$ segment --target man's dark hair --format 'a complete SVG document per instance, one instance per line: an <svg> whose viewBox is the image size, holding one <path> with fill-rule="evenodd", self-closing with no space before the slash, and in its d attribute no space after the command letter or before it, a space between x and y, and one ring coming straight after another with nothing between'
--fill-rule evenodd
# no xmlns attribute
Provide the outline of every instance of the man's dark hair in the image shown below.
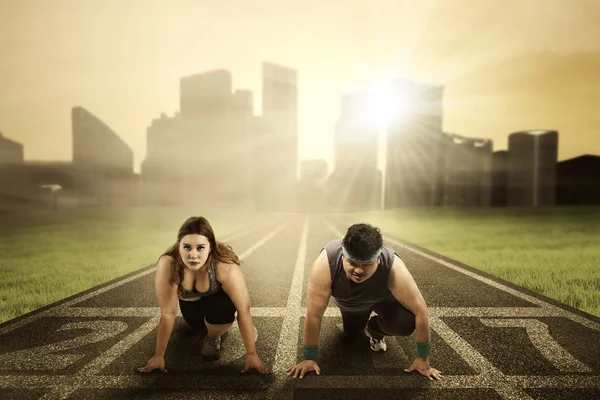
<svg viewBox="0 0 600 400"><path fill-rule="evenodd" d="M343 239L343 245L344 247L352 257L358 260L368 260L383 246L383 240L379 228L373 226L369 224L359 223L349 227L345 236Z"/></svg>

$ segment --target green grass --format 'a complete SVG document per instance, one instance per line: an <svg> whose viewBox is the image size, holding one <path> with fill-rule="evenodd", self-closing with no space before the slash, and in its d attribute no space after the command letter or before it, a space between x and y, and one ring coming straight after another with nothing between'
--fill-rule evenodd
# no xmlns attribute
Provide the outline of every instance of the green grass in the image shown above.
<svg viewBox="0 0 600 400"><path fill-rule="evenodd" d="M218 240L264 217L259 214L239 212L199 212L181 207L176 208L158 207L147 207L134 209L94 209L62 210L58 212L41 211L30 214L4 214L0 222L0 323L144 267L155 262L162 252L175 242L178 229L185 219L193 215L203 215L210 221Z"/></svg>
<svg viewBox="0 0 600 400"><path fill-rule="evenodd" d="M369 222L398 237L561 302L596 316L600 316L600 207L574 208L556 208L535 209L407 209L351 214L351 220Z"/></svg>

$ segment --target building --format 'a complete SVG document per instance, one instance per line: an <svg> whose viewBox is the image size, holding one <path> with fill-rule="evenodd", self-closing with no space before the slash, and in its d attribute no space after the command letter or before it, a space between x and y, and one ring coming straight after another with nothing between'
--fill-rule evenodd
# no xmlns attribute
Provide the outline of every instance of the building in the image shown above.
<svg viewBox="0 0 600 400"><path fill-rule="evenodd" d="M18 163L24 163L24 150L23 145L17 142L7 139L0 131L0 164L11 163L9 164Z"/></svg>
<svg viewBox="0 0 600 400"><path fill-rule="evenodd" d="M442 197L440 193L443 176L441 167L443 160L443 151L446 139L442 131L442 108L443 86L429 85L400 80L394 83L393 88L396 95L397 111L396 115L388 129L387 136L384 207L389 208L412 206L430 206L439 205Z"/></svg>
<svg viewBox="0 0 600 400"><path fill-rule="evenodd" d="M551 206L556 204L556 166L558 154L558 132L551 130L534 130L530 131L516 132L509 135L508 144L508 206Z"/></svg>
<svg viewBox="0 0 600 400"><path fill-rule="evenodd" d="M304 183L308 183L316 185L322 185L327 177L328 166L326 161L322 159L308 159L300 162L300 182Z"/></svg>
<svg viewBox="0 0 600 400"><path fill-rule="evenodd" d="M503 150L501 151L497 151L492 154L492 173L491 206L498 207L506 207L508 204L508 150Z"/></svg>
<svg viewBox="0 0 600 400"><path fill-rule="evenodd" d="M600 156L592 155L583 155L577 157L562 161L557 164L557 192L556 205L600 205Z"/></svg>
<svg viewBox="0 0 600 400"><path fill-rule="evenodd" d="M141 199L143 204L152 205L175 205L181 203L182 181L179 160L180 149L186 143L184 139L181 118L177 115L171 118L162 113L159 118L154 119L146 131L147 138L146 155L141 165Z"/></svg>
<svg viewBox="0 0 600 400"><path fill-rule="evenodd" d="M129 205L137 203L138 193L138 181L133 171L133 152L129 145L116 133L102 121L87 110L81 107L74 107L72 111L73 165L80 175L84 175L88 178L81 183L80 201L84 204L99 206Z"/></svg>
<svg viewBox="0 0 600 400"><path fill-rule="evenodd" d="M297 72L290 68L265 62L262 67L263 114L256 123L256 130L253 135L255 176L254 181L254 202L257 210L281 211L294 211L296 207L296 192L298 180L298 151L297 106L298 102L297 79Z"/></svg>
<svg viewBox="0 0 600 400"><path fill-rule="evenodd" d="M80 197L84 197L81 189L87 187L89 176L82 171L76 169L71 162L57 161L26 161L22 163L4 164L0 166L0 208L25 210L29 209L62 208L66 206L76 206L81 205Z"/></svg>
<svg viewBox="0 0 600 400"><path fill-rule="evenodd" d="M444 176L443 193L443 206L474 206L478 207L491 205L491 186L492 152L493 142L487 139L470 138L450 133L445 141L443 172Z"/></svg>
<svg viewBox="0 0 600 400"><path fill-rule="evenodd" d="M252 147L256 126L253 114L253 102L252 91L238 90L232 93L232 80L230 71L220 69L184 77L180 81L180 111L170 118L163 114L147 128L147 155L142 164L142 176L144 199L147 204L197 205L226 208L248 208L252 207L253 154Z"/></svg>
<svg viewBox="0 0 600 400"><path fill-rule="evenodd" d="M216 114L227 114L230 110L232 103L232 76L230 71L223 69L217 69L180 78L180 113L184 118L203 117L210 117Z"/></svg>
<svg viewBox="0 0 600 400"><path fill-rule="evenodd" d="M77 168L92 169L113 170L119 173L129 174L133 174L133 152L129 145L117 134L102 121L85 109L81 107L73 107L72 112L73 163Z"/></svg>
<svg viewBox="0 0 600 400"><path fill-rule="evenodd" d="M300 180L298 186L298 211L309 212L323 212L328 210L326 202L326 183L328 172L327 161L320 159L312 159L308 160L304 160L300 162Z"/></svg>
<svg viewBox="0 0 600 400"><path fill-rule="evenodd" d="M340 117L336 123L334 141L334 168L327 185L327 193L328 203L333 209L343 211L368 210L375 210L381 208L381 172L377 168L377 162L379 138L379 128L374 122L365 117L364 113L368 110L369 92L359 92L342 96Z"/></svg>

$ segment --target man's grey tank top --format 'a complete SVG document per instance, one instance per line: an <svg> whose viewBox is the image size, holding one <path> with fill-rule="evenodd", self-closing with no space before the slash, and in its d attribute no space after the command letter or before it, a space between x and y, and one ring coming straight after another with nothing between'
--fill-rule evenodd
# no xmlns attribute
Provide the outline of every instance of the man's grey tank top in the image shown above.
<svg viewBox="0 0 600 400"><path fill-rule="evenodd" d="M205 292L199 292L195 290L195 288L191 291L187 291L180 282L178 293L180 298L185 299L190 298L194 298L199 296L204 297L222 291L221 283L217 281L214 259L213 259L209 267L209 289Z"/></svg>
<svg viewBox="0 0 600 400"><path fill-rule="evenodd" d="M361 283L355 283L347 277L343 268L342 253L342 239L329 241L324 248L327 252L332 282L332 295L335 302L342 311L365 311L371 309L377 303L393 296L391 292L388 288L388 276L396 254L394 251L386 246L383 246L380 257L381 261L374 274L368 279Z"/></svg>

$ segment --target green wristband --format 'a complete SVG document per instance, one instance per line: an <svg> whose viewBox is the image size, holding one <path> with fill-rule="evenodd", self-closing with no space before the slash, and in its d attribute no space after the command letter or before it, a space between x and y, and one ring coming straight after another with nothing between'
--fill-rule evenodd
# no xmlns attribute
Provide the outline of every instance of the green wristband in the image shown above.
<svg viewBox="0 0 600 400"><path fill-rule="evenodd" d="M318 356L319 346L306 346L306 344L303 348L303 355L305 360L317 360Z"/></svg>
<svg viewBox="0 0 600 400"><path fill-rule="evenodd" d="M430 348L431 344L430 342L424 343L418 343L417 341L416 347L416 351L417 357L422 358L428 358L430 354Z"/></svg>

